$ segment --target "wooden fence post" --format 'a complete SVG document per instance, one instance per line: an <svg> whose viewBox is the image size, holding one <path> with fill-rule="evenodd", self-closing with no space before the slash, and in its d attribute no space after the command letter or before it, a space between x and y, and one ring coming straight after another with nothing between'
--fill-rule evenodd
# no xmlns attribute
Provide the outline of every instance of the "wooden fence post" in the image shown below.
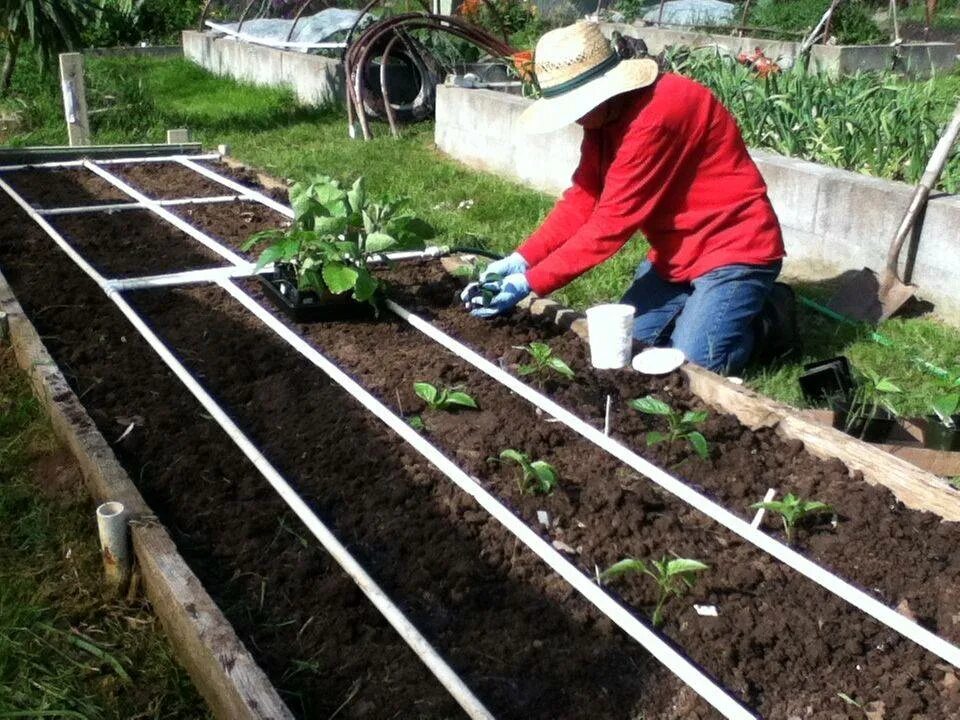
<svg viewBox="0 0 960 720"><path fill-rule="evenodd" d="M90 145L90 131L85 92L83 58L81 53L64 53L59 55L59 64L64 108L70 146Z"/></svg>

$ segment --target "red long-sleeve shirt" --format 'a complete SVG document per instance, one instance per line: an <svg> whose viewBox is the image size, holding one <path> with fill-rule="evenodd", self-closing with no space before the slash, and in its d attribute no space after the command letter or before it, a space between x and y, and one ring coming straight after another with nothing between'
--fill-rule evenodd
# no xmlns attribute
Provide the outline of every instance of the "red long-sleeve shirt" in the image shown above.
<svg viewBox="0 0 960 720"><path fill-rule="evenodd" d="M732 116L706 87L680 76L665 73L652 87L618 96L619 116L599 129L584 131L580 162L571 184L543 223L518 250L530 266L525 275L536 294L546 295L613 256L637 231L642 231L652 246L648 256L661 278L684 283L725 264L768 264L785 256L780 226L767 195L766 186L748 151Z"/></svg>

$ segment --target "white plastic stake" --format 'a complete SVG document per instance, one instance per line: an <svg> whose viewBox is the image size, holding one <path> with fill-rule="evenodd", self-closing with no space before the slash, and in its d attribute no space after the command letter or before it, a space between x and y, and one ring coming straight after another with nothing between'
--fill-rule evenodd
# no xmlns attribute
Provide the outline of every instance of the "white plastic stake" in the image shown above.
<svg viewBox="0 0 960 720"><path fill-rule="evenodd" d="M130 579L131 565L127 520L124 505L119 502L111 501L100 505L96 510L96 516L107 587L112 593L117 594L123 591Z"/></svg>
<svg viewBox="0 0 960 720"><path fill-rule="evenodd" d="M751 523L751 526L756 529L760 527L765 513L765 508L761 507L757 511ZM762 502L767 503L772 501L776 495L776 490L772 488L766 492Z"/></svg>
<svg viewBox="0 0 960 720"><path fill-rule="evenodd" d="M612 403L611 395L607 395L606 398L605 408L604 431L604 436L609 436L610 434L611 409Z"/></svg>

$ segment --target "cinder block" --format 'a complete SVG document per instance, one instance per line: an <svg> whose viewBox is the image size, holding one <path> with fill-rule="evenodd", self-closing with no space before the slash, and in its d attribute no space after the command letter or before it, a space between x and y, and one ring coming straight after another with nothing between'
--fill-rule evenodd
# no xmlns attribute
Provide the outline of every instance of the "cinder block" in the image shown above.
<svg viewBox="0 0 960 720"><path fill-rule="evenodd" d="M752 150L751 155L756 163L768 187L768 194L782 226L808 233L814 232L820 181L831 173L831 169L820 165L763 151Z"/></svg>

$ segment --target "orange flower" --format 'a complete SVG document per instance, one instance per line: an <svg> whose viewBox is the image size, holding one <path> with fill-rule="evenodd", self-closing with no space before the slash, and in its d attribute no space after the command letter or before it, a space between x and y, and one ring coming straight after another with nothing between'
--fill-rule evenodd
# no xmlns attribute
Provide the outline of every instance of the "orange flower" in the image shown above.
<svg viewBox="0 0 960 720"><path fill-rule="evenodd" d="M534 68L533 55L532 51L520 51L511 56L515 67L520 77L523 82L532 82L534 74Z"/></svg>

